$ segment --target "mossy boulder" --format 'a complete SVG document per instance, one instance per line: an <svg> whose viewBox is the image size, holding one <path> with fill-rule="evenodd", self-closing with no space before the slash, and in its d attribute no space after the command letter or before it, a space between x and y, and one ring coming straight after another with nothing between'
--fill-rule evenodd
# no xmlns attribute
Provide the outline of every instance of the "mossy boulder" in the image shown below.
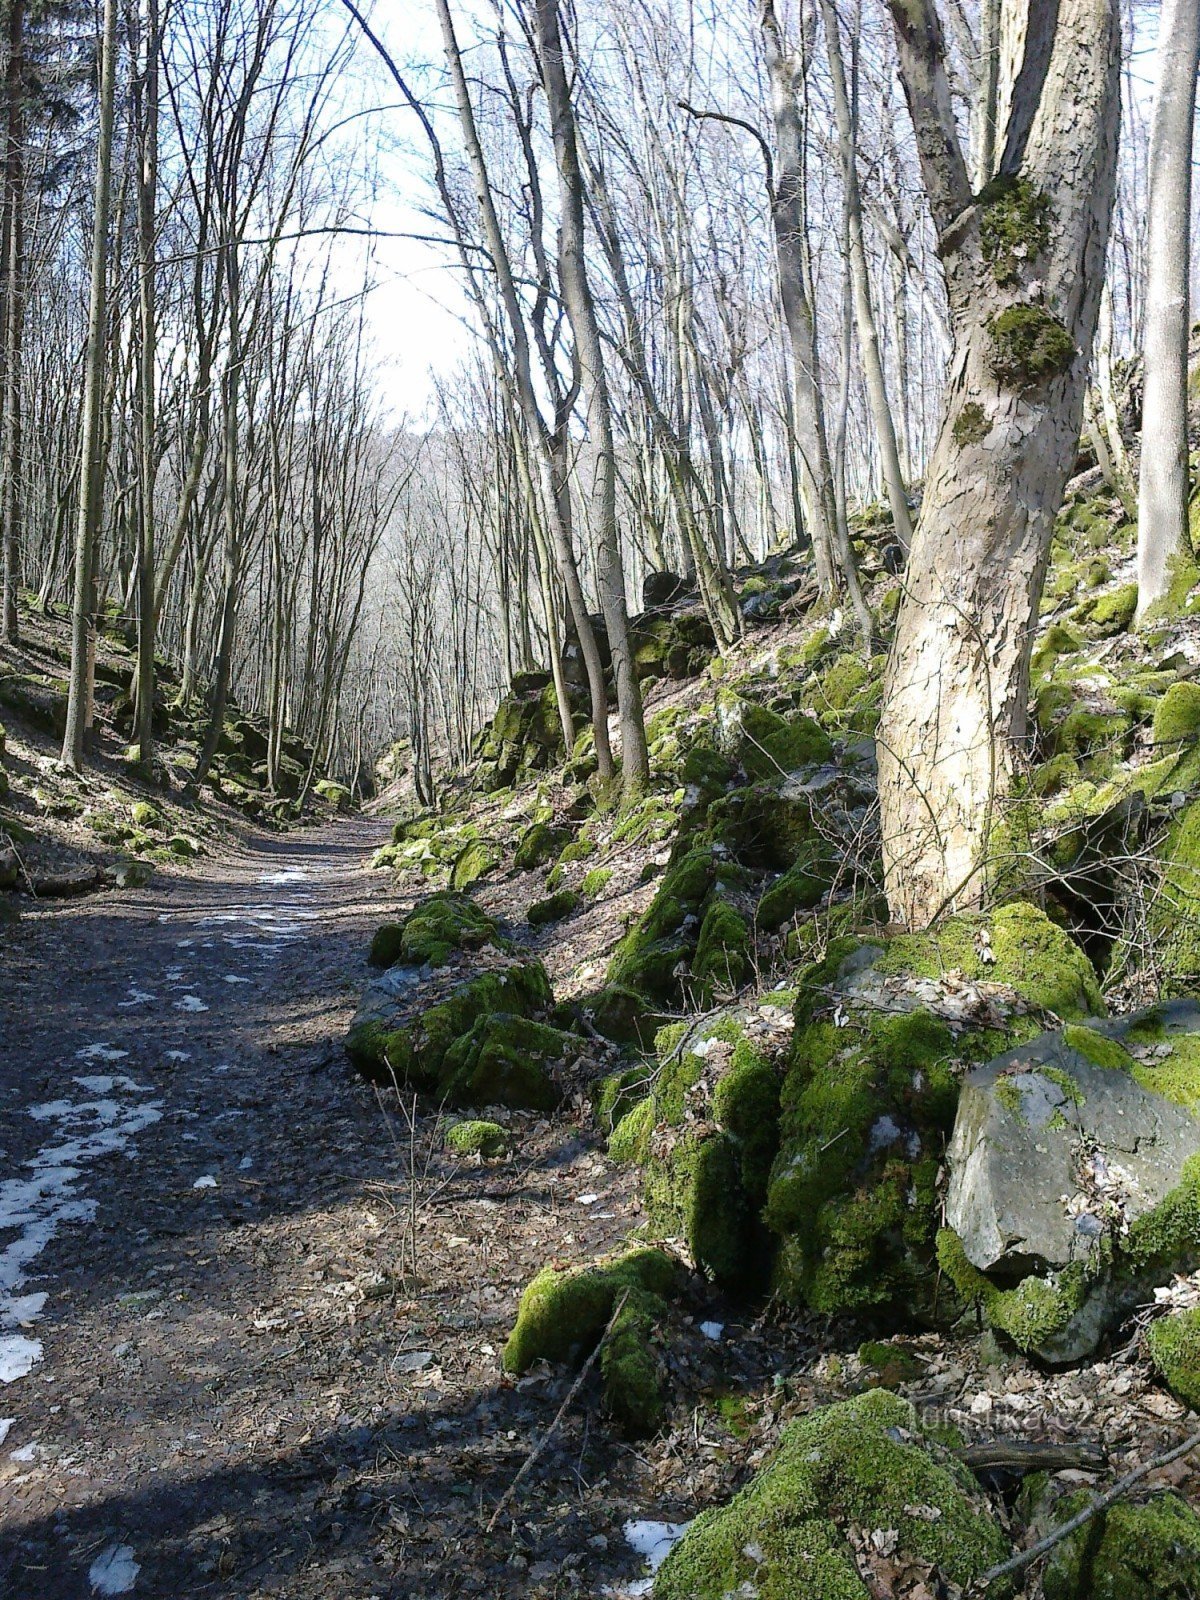
<svg viewBox="0 0 1200 1600"><path fill-rule="evenodd" d="M508 1130L494 1122L483 1120L465 1120L453 1124L446 1130L444 1138L445 1147L455 1154L466 1157L477 1156L483 1159L498 1159L507 1153L510 1141Z"/></svg>
<svg viewBox="0 0 1200 1600"><path fill-rule="evenodd" d="M716 727L718 747L723 754L736 760L752 780L777 779L804 767L829 761L833 748L827 735L815 720L800 712L788 718L732 690L722 690L716 698Z"/></svg>
<svg viewBox="0 0 1200 1600"><path fill-rule="evenodd" d="M659 1425L664 1409L661 1367L653 1345L654 1333L667 1314L667 1302L676 1290L679 1274L676 1262L662 1250L640 1247L603 1264L563 1270L546 1268L531 1281L522 1294L516 1323L501 1356L505 1371L521 1375L538 1360L580 1364L595 1348L620 1300L625 1302L601 1355L601 1381L606 1406L630 1435L652 1432Z"/></svg>
<svg viewBox="0 0 1200 1600"><path fill-rule="evenodd" d="M901 935L889 940L873 966L877 974L941 980L950 972L972 980L1008 985L1033 1006L1071 1020L1105 1012L1104 1003L1096 973L1084 952L1038 908L1024 902L1015 902L988 913L969 913L954 917L923 933Z"/></svg>
<svg viewBox="0 0 1200 1600"><path fill-rule="evenodd" d="M1200 984L1200 800L1192 800L1170 823L1159 849L1162 877L1161 889L1150 906L1150 924L1155 943L1155 961L1170 992L1194 992Z"/></svg>
<svg viewBox="0 0 1200 1600"><path fill-rule="evenodd" d="M832 885L836 871L836 857L828 842L819 836L811 839L799 850L791 866L764 890L758 904L755 920L760 931L771 932L791 921L799 912L811 909L820 903Z"/></svg>
<svg viewBox="0 0 1200 1600"><path fill-rule="evenodd" d="M1195 741L1200 734L1200 682L1180 681L1173 684L1158 703L1153 717L1152 736L1155 746L1170 746L1186 741Z"/></svg>
<svg viewBox="0 0 1200 1600"><path fill-rule="evenodd" d="M437 1085L444 1098L452 1104L487 1106L498 1105L546 1112L552 1110L562 1096L552 1072L557 1065L577 1053L581 1043L577 1036L523 1016L495 1012L478 1017L470 1029L452 1041L444 1052Z"/></svg>
<svg viewBox="0 0 1200 1600"><path fill-rule="evenodd" d="M1041 1577L1044 1600L1193 1600L1200 1563L1200 1515L1178 1495L1168 1491L1140 1504L1120 1500L1054 1547ZM1052 1524L1061 1525L1090 1504L1092 1497L1085 1491L1077 1491L1054 1502Z"/></svg>
<svg viewBox="0 0 1200 1600"><path fill-rule="evenodd" d="M977 1305L989 1322L1022 1349L1053 1365L1075 1362L1092 1353L1106 1334L1172 1272L1190 1270L1200 1262L1200 1143L1200 1007L1176 1001L1128 1019L1046 1033L970 1074L963 1087L948 1157L947 1229L938 1240L941 1265L964 1299Z"/></svg>
<svg viewBox="0 0 1200 1600"><path fill-rule="evenodd" d="M521 872L532 871L559 855L571 838L569 830L555 827L545 822L535 822L523 834L514 853L513 860L514 869Z"/></svg>
<svg viewBox="0 0 1200 1600"><path fill-rule="evenodd" d="M10 712L15 719L40 732L61 739L65 734L67 710L68 686L65 680L10 671L0 673L0 706Z"/></svg>
<svg viewBox="0 0 1200 1600"><path fill-rule="evenodd" d="M656 1042L658 1065L651 1093L627 1111L614 1128L609 1148L614 1159L635 1163L643 1168L643 1198L652 1230L659 1236L684 1239L699 1270L728 1288L747 1289L765 1282L771 1245L759 1219L777 1140L780 1074L776 1061L784 1033L773 1039L759 1027L755 1008L735 1007L694 1025L676 1024L661 1031Z"/></svg>
<svg viewBox="0 0 1200 1600"><path fill-rule="evenodd" d="M1149 1354L1155 1368L1176 1398L1196 1412L1200 1412L1200 1306L1171 1313L1154 1321L1147 1330L1146 1341Z"/></svg>
<svg viewBox="0 0 1200 1600"><path fill-rule="evenodd" d="M713 846L700 846L681 855L669 866L649 907L619 943L609 963L607 981L658 1000L675 1000L682 994L684 980L699 937L700 920L710 893L719 893L719 885L727 879L736 880L737 870Z"/></svg>
<svg viewBox="0 0 1200 1600"><path fill-rule="evenodd" d="M536 1017L553 1003L545 968L536 960L500 962L464 979L452 977L435 988L436 998L429 998L430 982L413 966L396 966L369 984L350 1028L345 1047L352 1065L370 1082L439 1094L444 1099L452 1086L461 1097L470 1091L472 1078L461 1053L448 1069L447 1057L453 1045L471 1034L479 1020L495 1017Z"/></svg>
<svg viewBox="0 0 1200 1600"><path fill-rule="evenodd" d="M699 675L714 657L716 642L711 625L703 611L697 608L664 613L647 613L633 620L630 631L630 640L637 675L645 681L666 678L681 680Z"/></svg>
<svg viewBox="0 0 1200 1600"><path fill-rule="evenodd" d="M792 865L802 853L810 850L820 838L811 795L785 781L760 781L736 789L712 803L707 810L699 841L709 841L725 849L736 861L750 867L783 870Z"/></svg>
<svg viewBox="0 0 1200 1600"><path fill-rule="evenodd" d="M793 1046L781 1094L780 1137L763 1216L776 1238L775 1283L784 1299L827 1313L852 1312L886 1325L942 1322L957 1313L953 1292L937 1280L938 1174L955 1120L961 1072L1037 1031L1030 1008L1083 1017L1103 1004L1096 976L1083 953L1037 909L1019 903L988 914L964 914L922 934L903 934L871 946L851 937L833 941L821 958L799 972ZM989 1006L964 1008L959 997L964 979L989 987Z"/></svg>
<svg viewBox="0 0 1200 1600"><path fill-rule="evenodd" d="M370 965L387 969L399 962L416 965L442 966L456 950L476 950L496 939L496 923L468 897L451 891L434 893L422 901L399 923L384 924L374 935L369 956Z"/></svg>
<svg viewBox="0 0 1200 1600"><path fill-rule="evenodd" d="M531 904L527 910L526 917L530 925L536 927L556 922L569 915L578 908L581 902L580 895L573 890L564 888Z"/></svg>
<svg viewBox="0 0 1200 1600"><path fill-rule="evenodd" d="M706 908L700 927L698 942L692 962L692 975L696 982L698 993L710 1000L716 990L737 991L752 971L753 950L751 929L745 917L732 905L721 899L712 899Z"/></svg>
<svg viewBox="0 0 1200 1600"><path fill-rule="evenodd" d="M158 807L147 801L137 801L130 807L130 815L135 825L141 829L156 829L161 827L163 823L163 816Z"/></svg>
<svg viewBox="0 0 1200 1600"><path fill-rule="evenodd" d="M452 889L459 891L466 889L499 865L499 854L482 840L476 839L466 844L456 856L450 874L450 884Z"/></svg>
<svg viewBox="0 0 1200 1600"><path fill-rule="evenodd" d="M871 1590L860 1573L851 1539L856 1530L887 1529L896 1535L895 1561L930 1565L953 1584L964 1589L1010 1552L967 1470L926 1438L913 1406L881 1388L813 1412L788 1426L772 1459L728 1505L702 1512L665 1560L653 1583L654 1600L723 1600L742 1593L769 1600L870 1600Z"/></svg>

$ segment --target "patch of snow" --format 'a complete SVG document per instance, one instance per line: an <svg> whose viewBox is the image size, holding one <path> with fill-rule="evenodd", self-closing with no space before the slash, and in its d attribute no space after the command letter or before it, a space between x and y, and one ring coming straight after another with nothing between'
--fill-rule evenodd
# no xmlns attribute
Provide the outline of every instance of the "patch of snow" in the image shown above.
<svg viewBox="0 0 1200 1600"><path fill-rule="evenodd" d="M17 1419L15 1418L0 1418L0 1445L4 1442Z"/></svg>
<svg viewBox="0 0 1200 1600"><path fill-rule="evenodd" d="M37 1442L31 1442L10 1453L10 1459L20 1463L31 1463L44 1453L43 1449Z"/></svg>
<svg viewBox="0 0 1200 1600"><path fill-rule="evenodd" d="M90 1093L99 1096L108 1096L117 1088L130 1093L150 1093L148 1086L139 1085L133 1080L126 1076L89 1075L76 1077L72 1080Z"/></svg>
<svg viewBox="0 0 1200 1600"><path fill-rule="evenodd" d="M127 998L123 1001L118 1003L118 1008L128 1008L153 1002L155 998L153 994L132 985L127 992Z"/></svg>
<svg viewBox="0 0 1200 1600"><path fill-rule="evenodd" d="M129 1545L112 1545L105 1550L92 1562L88 1575L92 1591L102 1596L114 1596L126 1594L133 1590L141 1566L134 1560L134 1550Z"/></svg>
<svg viewBox="0 0 1200 1600"><path fill-rule="evenodd" d="M285 869L272 873L259 874L257 880L260 884L281 886L302 881L308 877L306 869L295 867Z"/></svg>
<svg viewBox="0 0 1200 1600"><path fill-rule="evenodd" d="M47 1299L46 1293L21 1294L28 1269L66 1222L89 1222L94 1216L97 1202L76 1192L84 1166L104 1155L133 1153L128 1148L135 1135L162 1118L161 1102L144 1100L132 1105L110 1096L118 1093L147 1092L127 1078L78 1079L84 1089L93 1090L102 1082L106 1089L97 1098L78 1102L60 1099L29 1107L27 1112L36 1122L56 1124L59 1137L23 1164L28 1175L0 1180L0 1234L14 1234L0 1253L0 1382L11 1383L26 1375L45 1358L42 1343L15 1331L41 1314Z"/></svg>
<svg viewBox="0 0 1200 1600"><path fill-rule="evenodd" d="M901 1130L893 1118L885 1113L872 1126L869 1137L869 1153L874 1153L897 1142L901 1136Z"/></svg>
<svg viewBox="0 0 1200 1600"><path fill-rule="evenodd" d="M205 1012L209 1009L208 1005L197 996L189 993L181 999L173 1003L175 1009L191 1013Z"/></svg>
<svg viewBox="0 0 1200 1600"><path fill-rule="evenodd" d="M244 1171L251 1170L254 1164L252 1159L248 1154L239 1161L239 1170Z"/></svg>
<svg viewBox="0 0 1200 1600"><path fill-rule="evenodd" d="M196 1190L211 1189L217 1188L217 1181L214 1175L204 1175L193 1182L192 1188Z"/></svg>
<svg viewBox="0 0 1200 1600"><path fill-rule="evenodd" d="M690 1522L672 1523L649 1520L634 1520L625 1523L623 1530L626 1541L635 1552L644 1558L652 1574L656 1572L671 1550L689 1528ZM649 1587L638 1592L630 1586L628 1593L640 1592L649 1593Z"/></svg>
<svg viewBox="0 0 1200 1600"><path fill-rule="evenodd" d="M40 1340L31 1339L22 1335L0 1335L0 1383L10 1384L25 1376L44 1359L44 1349Z"/></svg>
<svg viewBox="0 0 1200 1600"><path fill-rule="evenodd" d="M175 1049L166 1052L166 1060L173 1063L184 1063L191 1060L191 1052Z"/></svg>
<svg viewBox="0 0 1200 1600"><path fill-rule="evenodd" d="M242 976L231 974L225 974L224 980L227 984L236 985L248 984L251 980Z"/></svg>
<svg viewBox="0 0 1200 1600"><path fill-rule="evenodd" d="M600 1197L597 1193L586 1193L576 1197L578 1203L585 1206L590 1206L596 1204Z"/></svg>
<svg viewBox="0 0 1200 1600"><path fill-rule="evenodd" d="M124 1050L112 1047L104 1043L95 1043L84 1047L76 1052L76 1059L89 1063L94 1062L114 1063L119 1060L127 1059L129 1052Z"/></svg>
<svg viewBox="0 0 1200 1600"><path fill-rule="evenodd" d="M710 1340L717 1341L721 1339L724 1329L724 1324L710 1321L699 1323L699 1330L703 1336Z"/></svg>

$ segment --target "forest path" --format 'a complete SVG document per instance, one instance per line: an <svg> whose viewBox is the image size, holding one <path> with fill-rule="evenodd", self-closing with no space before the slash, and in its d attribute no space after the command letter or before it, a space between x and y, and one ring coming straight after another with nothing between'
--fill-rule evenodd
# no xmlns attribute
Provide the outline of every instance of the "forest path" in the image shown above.
<svg viewBox="0 0 1200 1600"><path fill-rule="evenodd" d="M497 1222L496 1173L475 1166L449 1175L451 1197L420 1215L422 1287L396 1281L405 1214L404 1159L373 1098L346 1068L341 1043L366 976L368 935L394 903L391 885L362 869L384 826L356 819L320 832L260 840L193 878L29 913L0 930L0 1374L0 1554L0 1597L27 1600L128 1592L141 1596L391 1596L490 1593L512 1545L465 1554L464 1541L479 1543L483 1509L513 1477L537 1420L533 1395L499 1387L496 1359L520 1287L548 1234L561 1237L560 1193L575 1224L574 1188L596 1186L596 1160L568 1128L545 1128L523 1166L547 1165L549 1190L518 1186ZM590 1211L578 1237L602 1245L625 1225L615 1213L592 1225ZM578 1528L551 1553L557 1562L583 1542ZM419 1133L434 1148L431 1117Z"/></svg>

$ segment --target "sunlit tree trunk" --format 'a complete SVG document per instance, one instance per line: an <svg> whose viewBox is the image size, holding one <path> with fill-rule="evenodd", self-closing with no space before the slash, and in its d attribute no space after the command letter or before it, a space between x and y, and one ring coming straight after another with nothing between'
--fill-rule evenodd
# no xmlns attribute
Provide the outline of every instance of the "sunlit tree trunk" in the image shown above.
<svg viewBox="0 0 1200 1600"><path fill-rule="evenodd" d="M1163 0L1159 18L1159 69L1150 145L1146 310L1143 345L1144 393L1138 504L1138 613L1139 619L1167 596L1176 564L1190 553L1188 530L1189 459L1187 409L1187 379L1191 221L1191 172L1197 72L1200 65L1200 3L1196 0Z"/></svg>
<svg viewBox="0 0 1200 1600"><path fill-rule="evenodd" d="M1118 107L1119 23L1117 0L1063 0L1052 12L1031 6L998 168L1007 181L979 199L973 195L952 109L940 26L931 0L889 0L922 167L945 271L954 338L945 412L929 471L886 677L878 744L881 817L889 907L895 920L920 927L945 910L975 905L984 895L993 824L1021 754L1027 721L1029 662L1053 525L1078 444L1088 361L1095 330L1114 190Z"/></svg>

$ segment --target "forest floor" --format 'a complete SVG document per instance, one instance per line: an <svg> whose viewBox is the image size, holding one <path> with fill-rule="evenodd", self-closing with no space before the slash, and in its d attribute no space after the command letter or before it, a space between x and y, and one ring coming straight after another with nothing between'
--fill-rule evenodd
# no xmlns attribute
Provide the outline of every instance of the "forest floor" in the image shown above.
<svg viewBox="0 0 1200 1600"><path fill-rule="evenodd" d="M0 1242L0 1423L0 1594L14 1600L135 1591L137 1595L445 1596L527 1592L593 1592L642 1566L621 1539L622 1521L644 1511L647 1465L580 1414L564 1427L510 1520L489 1537L483 1527L566 1390L564 1374L546 1369L513 1387L498 1366L520 1288L548 1258L602 1254L637 1221L631 1181L600 1158L601 1144L570 1120L523 1119L519 1160L499 1170L442 1157L437 1114L426 1107L410 1134L347 1069L341 1043L365 978L368 938L396 890L362 870L383 826L357 819L318 833L251 837L241 850L145 890L28 910L0 941Z"/></svg>

